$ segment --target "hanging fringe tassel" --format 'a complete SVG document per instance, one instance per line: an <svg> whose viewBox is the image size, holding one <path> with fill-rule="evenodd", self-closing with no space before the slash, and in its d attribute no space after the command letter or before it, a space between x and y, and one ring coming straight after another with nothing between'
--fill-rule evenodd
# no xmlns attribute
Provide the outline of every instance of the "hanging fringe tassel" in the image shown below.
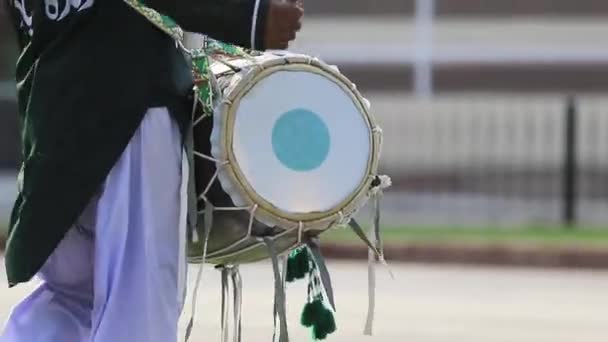
<svg viewBox="0 0 608 342"><path fill-rule="evenodd" d="M322 303L323 307L317 320L313 326L313 339L318 340L323 340L327 338L327 336L335 332L337 328L333 312L329 309Z"/></svg>
<svg viewBox="0 0 608 342"><path fill-rule="evenodd" d="M286 281L291 283L297 280L304 279L310 270L311 268L311 262L309 254L307 248L303 246L292 251L289 255L287 259Z"/></svg>
<svg viewBox="0 0 608 342"><path fill-rule="evenodd" d="M308 300L303 309L300 320L301 324L305 327L311 328L312 336L314 340L323 340L327 338L327 336L335 332L337 328L334 316L334 313L325 303L322 290L318 278L312 278L309 283L309 290Z"/></svg>
<svg viewBox="0 0 608 342"><path fill-rule="evenodd" d="M229 325L230 301L230 287L232 287L232 296L233 301L232 305L233 315L232 342L241 342L242 336L242 281L239 269L237 266L223 266L218 268L221 270L221 286L222 290L221 297L221 342L230 342L230 335L229 337L230 330Z"/></svg>
<svg viewBox="0 0 608 342"><path fill-rule="evenodd" d="M333 333L337 330L336 324L333 312L328 308L326 307L322 298L315 298L312 302L308 302L304 307L301 317L301 325L311 328L313 340L323 340L327 338L327 336Z"/></svg>
<svg viewBox="0 0 608 342"><path fill-rule="evenodd" d="M312 258L312 267L317 269L320 278L321 284L326 296L329 303L333 311L336 312L336 308L333 291L333 287L330 275L324 258L321 253L319 242L317 238L313 238L308 241L307 245L310 255Z"/></svg>
<svg viewBox="0 0 608 342"><path fill-rule="evenodd" d="M272 264L274 275L275 290L274 311L274 325L275 325L273 337L273 342L276 341L277 335L277 330L279 331L278 338L278 342L289 342L289 338L287 326L286 311L286 305L285 290L279 266L279 258L273 240L266 236L263 240L268 249ZM277 321L279 325L277 327Z"/></svg>
<svg viewBox="0 0 608 342"><path fill-rule="evenodd" d="M241 342L242 338L242 290L243 286L242 284L242 280L238 266L235 266L231 275L233 287L234 303L234 331L233 342Z"/></svg>
<svg viewBox="0 0 608 342"><path fill-rule="evenodd" d="M221 342L228 342L228 325L229 305L228 301L229 291L229 286L228 282L229 278L229 268L223 267L221 270L221 327Z"/></svg>
<svg viewBox="0 0 608 342"><path fill-rule="evenodd" d="M391 186L391 179L386 176L378 176L374 181L372 185L373 187L370 192L373 204L372 213L373 222L369 234L366 234L356 220L352 219L349 224L355 233L365 242L369 249L368 254L368 308L364 330L364 335L372 336L373 332L373 325L375 317L376 295L376 265L378 261L386 267L392 279L395 279L394 275L388 266L383 253L383 246L380 231L380 221L381 217L380 202L382 194L382 190Z"/></svg>
<svg viewBox="0 0 608 342"><path fill-rule="evenodd" d="M213 225L213 206L208 200L205 204L204 220L203 231L203 253L201 262L197 273L197 277L195 282L195 286L193 292L191 313L191 317L186 328L185 341L188 342L192 332L196 313L197 300L199 287L201 283L204 266L206 259L209 236Z"/></svg>
<svg viewBox="0 0 608 342"><path fill-rule="evenodd" d="M311 256L310 268L308 274L308 279L307 302L303 309L300 320L301 324L306 327L311 328L312 336L314 340L324 340L337 329L334 314L333 291L331 285L331 281L316 241L308 241L306 250Z"/></svg>
<svg viewBox="0 0 608 342"><path fill-rule="evenodd" d="M375 269L378 258L372 250L368 250L368 311L364 330L364 334L370 336L373 334L373 326L375 311L376 277L376 271ZM380 236L380 205L379 200L380 193L374 195L373 202L373 224L370 231L370 239L377 251L382 255L382 244Z"/></svg>
<svg viewBox="0 0 608 342"><path fill-rule="evenodd" d="M321 299L316 299L311 302L307 302L304 307L301 316L300 323L305 327L313 327L317 319L317 318L321 316L321 312L323 309L323 305Z"/></svg>

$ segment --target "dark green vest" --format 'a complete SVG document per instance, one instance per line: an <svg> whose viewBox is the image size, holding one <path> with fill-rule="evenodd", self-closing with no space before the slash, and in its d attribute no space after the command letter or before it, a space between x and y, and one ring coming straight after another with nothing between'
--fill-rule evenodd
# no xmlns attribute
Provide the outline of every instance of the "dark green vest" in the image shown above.
<svg viewBox="0 0 608 342"><path fill-rule="evenodd" d="M187 129L191 105L190 92L192 81L190 67L173 40L152 25L121 0L82 0L78 8L72 4L77 1L59 0L56 8L45 6L45 0L28 0L26 11L32 20L32 33L27 25L20 25L22 52L17 68L19 112L23 131L23 164L20 176L20 192L12 213L6 253L6 264L8 279L11 286L31 279L38 271L103 183L109 171L117 160L135 132L149 107L167 106L183 130ZM16 11L18 20L23 15Z"/></svg>

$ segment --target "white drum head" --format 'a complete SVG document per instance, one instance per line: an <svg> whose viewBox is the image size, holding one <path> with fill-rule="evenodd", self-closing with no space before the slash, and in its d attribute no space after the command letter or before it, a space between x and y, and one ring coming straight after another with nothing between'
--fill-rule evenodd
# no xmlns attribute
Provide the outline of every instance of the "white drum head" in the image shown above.
<svg viewBox="0 0 608 342"><path fill-rule="evenodd" d="M240 100L234 114L232 149L236 163L252 190L273 206L288 213L298 214L330 211L352 196L365 180L372 151L372 138L369 124L354 96L342 85L324 75L307 71L289 70L279 70L258 81Z"/></svg>

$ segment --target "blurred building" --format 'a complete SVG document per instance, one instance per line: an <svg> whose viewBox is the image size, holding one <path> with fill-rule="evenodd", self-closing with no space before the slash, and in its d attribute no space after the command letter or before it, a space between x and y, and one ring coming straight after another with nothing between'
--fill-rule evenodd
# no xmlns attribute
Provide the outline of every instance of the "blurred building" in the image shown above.
<svg viewBox="0 0 608 342"><path fill-rule="evenodd" d="M573 205L575 218L584 223L608 225L608 214L603 210L608 204L608 108L608 76L608 2L600 0L435 0L336 0L329 2L308 2L305 27L293 49L315 55L340 67L370 99L387 136L382 169L393 176L396 185L388 202L389 217L400 223L532 222L545 224L558 223L564 219L566 207ZM10 82L15 55L11 39L7 38L6 17L0 20L0 169L14 170L18 163L18 132L12 86Z"/></svg>
<svg viewBox="0 0 608 342"><path fill-rule="evenodd" d="M17 165L19 148L17 144L18 140L16 109L14 97L14 84L9 81L13 79L14 71L14 67L17 51L13 37L8 24L8 18L6 18L4 12L0 9L0 169L12 169Z"/></svg>

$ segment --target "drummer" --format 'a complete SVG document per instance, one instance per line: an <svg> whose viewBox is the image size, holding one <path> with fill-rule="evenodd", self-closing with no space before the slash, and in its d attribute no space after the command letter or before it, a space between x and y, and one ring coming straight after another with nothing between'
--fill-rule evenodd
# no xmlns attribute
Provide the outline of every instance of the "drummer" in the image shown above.
<svg viewBox="0 0 608 342"><path fill-rule="evenodd" d="M189 66L172 40L122 0L0 0L5 2L17 33L21 54L16 71L19 111L23 129L23 161L18 180L19 192L11 217L6 256L7 275L10 287L27 282L38 274L44 283L14 308L0 338L0 342L141 342L169 342L177 340L177 326L185 291L185 250L182 240L186 218L185 200L188 166L183 150L183 135L189 125L189 96L193 81ZM186 30L198 32L245 47L259 49L284 49L300 29L303 5L279 0L146 0L149 6L171 17Z"/></svg>

